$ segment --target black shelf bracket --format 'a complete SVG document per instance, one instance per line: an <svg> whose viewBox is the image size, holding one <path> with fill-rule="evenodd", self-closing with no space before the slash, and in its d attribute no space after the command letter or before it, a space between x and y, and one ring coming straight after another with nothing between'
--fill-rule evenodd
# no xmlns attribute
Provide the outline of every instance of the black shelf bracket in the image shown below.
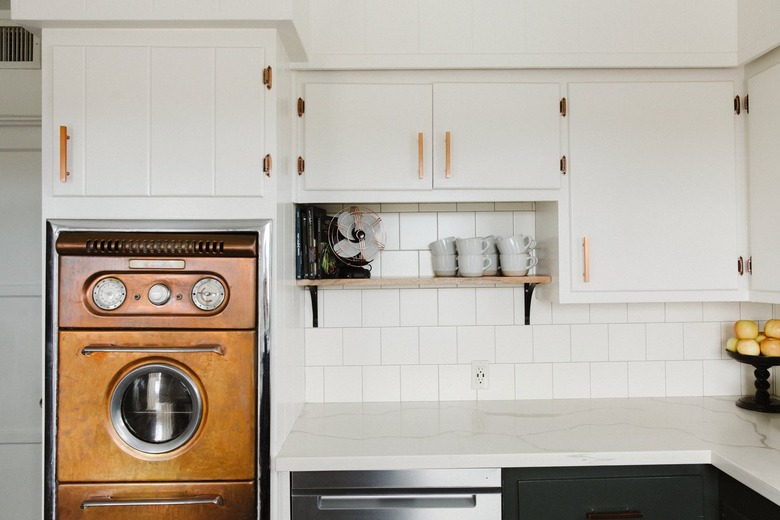
<svg viewBox="0 0 780 520"><path fill-rule="evenodd" d="M308 287L310 295L311 300L312 314L313 327L316 328L318 327L318 288L315 284Z"/></svg>
<svg viewBox="0 0 780 520"><path fill-rule="evenodd" d="M530 325L531 304L533 297L533 293L537 283L524 283L524 303L525 325Z"/></svg>

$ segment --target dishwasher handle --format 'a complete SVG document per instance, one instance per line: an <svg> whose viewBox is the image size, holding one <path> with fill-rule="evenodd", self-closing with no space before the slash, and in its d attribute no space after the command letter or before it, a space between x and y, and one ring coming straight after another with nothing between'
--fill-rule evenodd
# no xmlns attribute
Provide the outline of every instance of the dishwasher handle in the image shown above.
<svg viewBox="0 0 780 520"><path fill-rule="evenodd" d="M317 504L319 510L365 510L388 509L474 509L477 504L477 494L389 494L387 495L323 495L318 497Z"/></svg>

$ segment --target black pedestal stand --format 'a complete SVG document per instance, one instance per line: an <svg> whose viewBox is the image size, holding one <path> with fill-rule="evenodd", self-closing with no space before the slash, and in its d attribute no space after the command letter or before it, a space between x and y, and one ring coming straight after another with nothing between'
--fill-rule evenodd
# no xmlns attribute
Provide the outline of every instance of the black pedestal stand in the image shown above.
<svg viewBox="0 0 780 520"><path fill-rule="evenodd" d="M750 410L769 413L780 413L780 400L771 397L769 391L770 385L769 381L770 373L768 369L773 366L780 365L780 357L751 356L739 354L738 352L727 351L728 355L739 362L752 365L755 369L754 371L756 392L754 396L745 396L738 399L736 403L738 407Z"/></svg>

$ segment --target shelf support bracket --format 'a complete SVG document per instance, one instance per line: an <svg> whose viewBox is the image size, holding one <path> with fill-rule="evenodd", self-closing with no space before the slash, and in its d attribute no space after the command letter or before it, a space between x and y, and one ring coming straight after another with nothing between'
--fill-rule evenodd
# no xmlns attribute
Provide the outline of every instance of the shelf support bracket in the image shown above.
<svg viewBox="0 0 780 520"><path fill-rule="evenodd" d="M537 283L524 283L524 303L525 325L530 325L531 303L533 299L533 293Z"/></svg>
<svg viewBox="0 0 780 520"><path fill-rule="evenodd" d="M318 329L318 288L316 285L308 286L311 300L312 314L313 327Z"/></svg>

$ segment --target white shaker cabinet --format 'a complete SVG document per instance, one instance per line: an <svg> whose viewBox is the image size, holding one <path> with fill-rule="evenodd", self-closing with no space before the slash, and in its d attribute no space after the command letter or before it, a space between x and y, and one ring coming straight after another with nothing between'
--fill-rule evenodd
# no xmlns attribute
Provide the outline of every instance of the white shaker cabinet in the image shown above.
<svg viewBox="0 0 780 520"><path fill-rule="evenodd" d="M468 190L471 200L494 200L498 197L517 197L518 192L532 190L558 190L560 186L561 117L559 113L560 87L558 83L334 83L309 82L304 85L305 112L302 118L302 156L306 162L301 182L302 200L331 200L334 193L350 192L350 200L364 198L372 201L404 198L403 192L414 190L417 201L453 199L454 193L446 190Z"/></svg>
<svg viewBox="0 0 780 520"><path fill-rule="evenodd" d="M748 79L749 109L748 122L749 142L749 204L751 273L750 280L750 300L776 303L780 303L780 271L777 267L780 263L780 239L777 231L780 220L780 205L777 198L780 193L780 170L777 159L777 151L780 146L780 65L776 65Z"/></svg>
<svg viewBox="0 0 780 520"><path fill-rule="evenodd" d="M561 264L561 286L569 285L570 291L561 298L568 301L676 301L731 300L739 298L737 181L735 141L734 86L732 81L693 81L689 82L653 82L573 83L569 85L569 143L570 221L568 242L570 265Z"/></svg>
<svg viewBox="0 0 780 520"><path fill-rule="evenodd" d="M266 88L263 83L265 52L250 32L222 40L219 31L103 31L78 30L71 41L67 32L59 31L57 37L46 40L50 59L50 82L44 82L45 123L44 141L49 140L51 192L53 196L189 196L264 196L268 182L263 170L266 152L265 105Z"/></svg>

